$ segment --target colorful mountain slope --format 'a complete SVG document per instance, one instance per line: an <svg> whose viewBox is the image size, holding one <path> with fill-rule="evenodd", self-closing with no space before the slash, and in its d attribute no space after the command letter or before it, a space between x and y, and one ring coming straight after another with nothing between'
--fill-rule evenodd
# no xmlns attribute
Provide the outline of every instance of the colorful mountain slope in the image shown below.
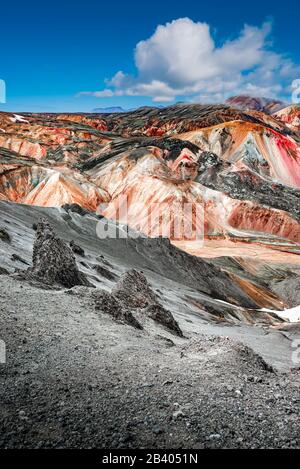
<svg viewBox="0 0 300 469"><path fill-rule="evenodd" d="M274 114L273 113L273 117L282 122L289 128L294 131L300 132L300 105L293 105L285 108Z"/></svg>
<svg viewBox="0 0 300 469"><path fill-rule="evenodd" d="M231 162L240 169L243 167L249 168L261 176L292 187L300 188L300 146L297 140L289 136L264 126L241 121L235 121L203 129L186 133L176 136L178 138L189 141L195 144L203 151L210 151L216 154L223 160Z"/></svg>
<svg viewBox="0 0 300 469"><path fill-rule="evenodd" d="M237 95L239 96L234 96L226 100L226 104L232 107L245 111L260 111L269 114L276 112L286 106L283 101L268 98L260 97L256 97L244 95Z"/></svg>
<svg viewBox="0 0 300 469"><path fill-rule="evenodd" d="M115 218L150 236L162 235L178 240L218 237L225 239L271 237L273 241L287 239L297 244L300 240L299 228L300 214L300 150L298 134L287 127L279 119L257 111L244 112L225 106L209 106L180 104L166 108L142 108L129 113L103 115L65 114L28 114L16 117L12 114L0 114L0 199L42 206L59 206L69 203L76 203L89 210L99 212L108 217Z"/></svg>

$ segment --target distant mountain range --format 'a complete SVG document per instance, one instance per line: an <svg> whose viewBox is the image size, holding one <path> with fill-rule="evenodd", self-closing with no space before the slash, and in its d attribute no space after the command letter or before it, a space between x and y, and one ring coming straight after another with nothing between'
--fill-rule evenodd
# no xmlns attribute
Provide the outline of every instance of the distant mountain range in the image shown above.
<svg viewBox="0 0 300 469"><path fill-rule="evenodd" d="M237 109L244 111L258 111L263 112L268 114L272 114L281 110L289 104L279 100L262 97L254 97L246 95L239 95L228 98L225 102L225 104ZM91 111L94 113L104 114L115 113L122 113L135 111L138 109L142 109L147 108L151 109L164 108L164 106L145 106L127 109L120 106L114 106L112 107L96 108ZM189 103L183 102L179 102L176 104L187 104Z"/></svg>
<svg viewBox="0 0 300 469"><path fill-rule="evenodd" d="M117 106L115 107L97 108L93 109L92 113L123 113L128 111L119 106Z"/></svg>
<svg viewBox="0 0 300 469"><path fill-rule="evenodd" d="M114 106L116 107L97 108L93 109L93 113L105 114L114 113L121 113L132 112L137 110L152 109L161 109L165 106L146 106L136 107L128 109L125 109L119 106Z"/></svg>

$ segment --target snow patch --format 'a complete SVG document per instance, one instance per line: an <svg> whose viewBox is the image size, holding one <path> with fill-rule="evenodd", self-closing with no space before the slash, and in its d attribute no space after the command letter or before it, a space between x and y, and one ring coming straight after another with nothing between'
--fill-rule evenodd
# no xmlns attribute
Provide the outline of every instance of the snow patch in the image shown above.
<svg viewBox="0 0 300 469"><path fill-rule="evenodd" d="M285 320L292 323L300 322L300 305L296 307L292 308L281 311L276 311L264 308L263 307L260 311L266 312L275 313L280 317Z"/></svg>
<svg viewBox="0 0 300 469"><path fill-rule="evenodd" d="M8 118L14 123L29 123L23 116L16 114L14 114L13 117Z"/></svg>

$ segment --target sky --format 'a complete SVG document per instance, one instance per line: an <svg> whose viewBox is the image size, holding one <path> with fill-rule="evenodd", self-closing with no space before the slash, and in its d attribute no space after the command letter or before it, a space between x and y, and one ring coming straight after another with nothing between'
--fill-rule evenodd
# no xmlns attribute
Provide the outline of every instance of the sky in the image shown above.
<svg viewBox="0 0 300 469"><path fill-rule="evenodd" d="M287 101L291 101L292 84L300 75L299 20L300 7L296 1L275 2L270 0L245 2L235 1L185 1L154 0L150 2L122 1L106 2L90 0L80 2L65 0L46 2L16 1L2 3L0 10L1 17L0 96L4 94L3 81L6 85L6 103L0 103L0 111L68 112L91 112L96 108L119 106L128 109L146 105L168 105L178 101L199 102L220 102L233 95L244 94L279 98Z"/></svg>

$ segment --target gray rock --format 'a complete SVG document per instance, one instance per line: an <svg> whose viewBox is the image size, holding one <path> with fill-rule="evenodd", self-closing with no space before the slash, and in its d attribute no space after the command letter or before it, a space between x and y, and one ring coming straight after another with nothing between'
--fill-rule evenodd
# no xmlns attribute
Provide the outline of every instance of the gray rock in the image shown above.
<svg viewBox="0 0 300 469"><path fill-rule="evenodd" d="M156 303L157 299L148 282L145 276L142 272L132 269L124 274L119 281L112 291L115 296L121 301L124 306L135 308L144 308L150 304Z"/></svg>
<svg viewBox="0 0 300 469"><path fill-rule="evenodd" d="M27 276L50 285L59 285L67 288L71 288L77 285L92 286L83 273L79 271L73 252L67 244L55 235L54 231L49 223L46 219L42 219L37 226L36 237L33 249L33 267L27 270Z"/></svg>
<svg viewBox="0 0 300 469"><path fill-rule="evenodd" d="M0 240L6 242L11 242L11 237L10 235L5 228L0 228Z"/></svg>
<svg viewBox="0 0 300 469"><path fill-rule="evenodd" d="M115 319L121 322L128 324L137 329L143 329L139 322L135 319L131 312L125 309L118 299L112 294L102 291L97 290L92 294L95 300L95 304L96 310L99 310L106 314L110 315Z"/></svg>
<svg viewBox="0 0 300 469"><path fill-rule="evenodd" d="M143 310L147 315L155 321L161 324L167 328L174 332L182 338L183 334L180 328L178 323L174 318L174 317L171 312L162 307L160 304L156 303L148 306Z"/></svg>

